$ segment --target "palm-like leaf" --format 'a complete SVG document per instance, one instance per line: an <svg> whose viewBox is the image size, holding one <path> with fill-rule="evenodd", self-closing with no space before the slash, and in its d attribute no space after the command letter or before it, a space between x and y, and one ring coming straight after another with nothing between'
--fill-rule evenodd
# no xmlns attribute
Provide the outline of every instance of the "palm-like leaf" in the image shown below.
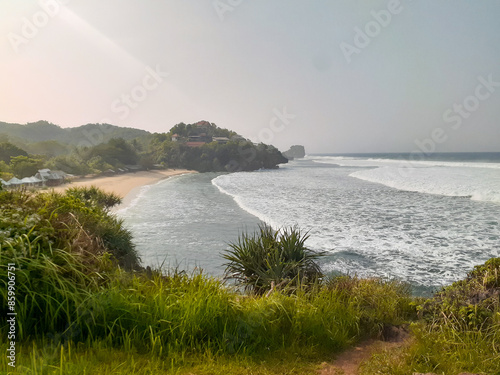
<svg viewBox="0 0 500 375"><path fill-rule="evenodd" d="M257 232L252 235L243 234L238 238L237 242L229 244L229 249L222 255L226 260L226 277L235 279L237 283L259 294L270 288L272 284L284 284L298 286L306 281L313 282L322 276L320 268L316 262L324 254L311 251L304 245L309 235L302 235L298 228L285 228L281 230L275 230L268 226L261 226Z"/></svg>

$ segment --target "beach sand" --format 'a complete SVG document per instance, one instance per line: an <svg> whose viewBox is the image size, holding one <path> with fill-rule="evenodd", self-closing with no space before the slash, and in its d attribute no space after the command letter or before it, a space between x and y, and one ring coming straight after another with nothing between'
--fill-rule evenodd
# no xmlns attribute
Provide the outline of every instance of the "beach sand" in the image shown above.
<svg viewBox="0 0 500 375"><path fill-rule="evenodd" d="M54 191L58 192L62 192L68 188L75 187L86 187L95 186L107 192L112 192L117 194L124 199L124 203L131 200L137 193L142 186L154 184L166 178L178 175L190 173L198 173L194 171L181 169L169 169L167 170L160 170L142 171L131 173L122 174L114 176L91 178L84 178L73 180L72 182L54 188Z"/></svg>

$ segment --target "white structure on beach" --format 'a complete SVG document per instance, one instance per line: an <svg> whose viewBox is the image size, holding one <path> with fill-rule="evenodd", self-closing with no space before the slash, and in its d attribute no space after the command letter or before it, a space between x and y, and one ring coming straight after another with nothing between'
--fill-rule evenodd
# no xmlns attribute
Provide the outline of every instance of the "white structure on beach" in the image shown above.
<svg viewBox="0 0 500 375"><path fill-rule="evenodd" d="M49 169L42 169L38 171L38 172L34 177L42 181L42 185L45 186L54 186L61 185L69 175L62 171L52 171Z"/></svg>
<svg viewBox="0 0 500 375"><path fill-rule="evenodd" d="M49 169L42 169L37 172L35 176L26 177L21 180L15 177L7 181L0 179L0 184L5 187L12 188L20 187L25 186L29 187L44 186L48 187L61 185L67 178L73 176L61 171L52 171Z"/></svg>

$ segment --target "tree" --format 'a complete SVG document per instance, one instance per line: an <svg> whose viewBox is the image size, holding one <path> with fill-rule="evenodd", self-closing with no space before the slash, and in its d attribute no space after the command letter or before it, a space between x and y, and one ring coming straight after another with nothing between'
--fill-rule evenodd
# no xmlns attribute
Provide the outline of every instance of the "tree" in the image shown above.
<svg viewBox="0 0 500 375"><path fill-rule="evenodd" d="M115 138L117 139L112 139L107 143L100 144L88 150L87 153L86 160L92 159L99 156L104 162L114 167L122 165L135 165L138 161L139 158L135 149L122 138Z"/></svg>
<svg viewBox="0 0 500 375"><path fill-rule="evenodd" d="M109 169L113 169L113 166L106 162L102 157L98 156L94 156L94 157L90 159L87 163L89 167L94 171L92 172L103 172Z"/></svg>
<svg viewBox="0 0 500 375"><path fill-rule="evenodd" d="M32 154L37 154L46 155L49 157L53 157L61 155L66 154L68 151L66 146L54 140L48 140L50 141L45 141L28 144L25 148Z"/></svg>
<svg viewBox="0 0 500 375"><path fill-rule="evenodd" d="M140 152L143 151L143 148L141 144L137 139L133 139L130 143L130 144L134 149L136 152Z"/></svg>
<svg viewBox="0 0 500 375"><path fill-rule="evenodd" d="M12 173L11 174L11 169L9 165L3 161L0 160L0 178L1 178L6 181L10 180L13 176L14 177Z"/></svg>
<svg viewBox="0 0 500 375"><path fill-rule="evenodd" d="M46 164L46 168L57 170L61 170L67 173L78 175L84 175L92 173L92 169L81 159L77 153L73 153L73 154L65 156L58 156L50 159Z"/></svg>
<svg viewBox="0 0 500 375"><path fill-rule="evenodd" d="M139 160L139 165L144 169L148 170L153 168L154 166L154 162L152 157L148 155L143 155L145 156L141 156Z"/></svg>
<svg viewBox="0 0 500 375"><path fill-rule="evenodd" d="M5 143L0 143L0 160L4 161L6 163L10 163L11 159L11 157L22 156L28 156L28 153L24 150L9 142L3 142Z"/></svg>
<svg viewBox="0 0 500 375"><path fill-rule="evenodd" d="M24 156L17 156L11 158L10 166L12 171L17 178L21 178L28 177L35 175L40 168L42 168L43 162L41 159L37 159L32 157Z"/></svg>
<svg viewBox="0 0 500 375"><path fill-rule="evenodd" d="M189 135L188 132L189 130L186 124L181 122L170 129L169 133L172 135L177 134L182 137L186 137Z"/></svg>

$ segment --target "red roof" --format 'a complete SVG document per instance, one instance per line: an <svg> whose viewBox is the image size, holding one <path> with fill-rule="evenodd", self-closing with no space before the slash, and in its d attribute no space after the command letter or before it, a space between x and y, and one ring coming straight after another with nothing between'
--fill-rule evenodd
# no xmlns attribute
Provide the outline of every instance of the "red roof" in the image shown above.
<svg viewBox="0 0 500 375"><path fill-rule="evenodd" d="M194 124L195 126L200 127L207 127L211 125L208 121L201 120L203 121L200 121Z"/></svg>
<svg viewBox="0 0 500 375"><path fill-rule="evenodd" d="M206 142L202 142L193 141L189 142L186 142L186 145L189 147L201 147L206 144Z"/></svg>

